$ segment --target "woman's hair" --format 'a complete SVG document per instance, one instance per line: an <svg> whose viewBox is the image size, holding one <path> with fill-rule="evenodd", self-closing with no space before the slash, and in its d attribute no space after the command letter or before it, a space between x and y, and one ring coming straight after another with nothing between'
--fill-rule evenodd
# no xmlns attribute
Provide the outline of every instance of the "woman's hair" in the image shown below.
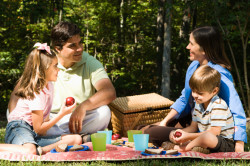
<svg viewBox="0 0 250 166"><path fill-rule="evenodd" d="M221 77L220 73L216 70L207 65L202 65L194 72L190 79L189 84L189 85L193 92L194 91L205 92L203 91L209 92L211 93L216 87L220 88Z"/></svg>
<svg viewBox="0 0 250 166"><path fill-rule="evenodd" d="M68 22L64 21L66 22L59 22L52 30L51 35L52 45L53 47L57 47L60 51L63 47L63 46L68 40L69 39L76 35L80 35L80 29L75 24Z"/></svg>
<svg viewBox="0 0 250 166"><path fill-rule="evenodd" d="M223 40L221 35L218 29L214 27L210 26L207 26L203 27L197 28L191 32L195 40L200 46L203 49L208 60L216 64L218 64L227 69L230 70L231 68L230 62L225 52Z"/></svg>
<svg viewBox="0 0 250 166"><path fill-rule="evenodd" d="M46 82L45 77L45 73L47 69L48 69L52 62L53 58L56 58L56 55L52 50L50 55L46 50L38 50L37 48L33 48L33 49L26 59L25 67L23 72L22 75L18 81L19 85L18 89L15 94L16 95L22 98L29 99L34 99L34 93L39 94L40 92L44 87Z"/></svg>

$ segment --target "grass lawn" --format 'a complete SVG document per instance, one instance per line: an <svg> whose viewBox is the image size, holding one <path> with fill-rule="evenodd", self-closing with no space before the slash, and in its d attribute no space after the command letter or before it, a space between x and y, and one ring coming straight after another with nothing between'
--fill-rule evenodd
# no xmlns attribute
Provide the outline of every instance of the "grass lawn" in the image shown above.
<svg viewBox="0 0 250 166"><path fill-rule="evenodd" d="M93 166L97 165L108 166L116 166L120 165L125 166L132 166L136 165L145 166L176 166L195 165L204 166L202 165L211 166L215 166L219 165L224 166L229 166L250 165L250 162L245 160L232 160L224 161L226 160L218 161L207 161L199 159L193 159L183 158L181 159L150 159L140 160L121 162L107 162L103 161L91 162L12 162L5 160L0 160L0 166L10 166L14 165L29 166L33 165L38 166L66 166L64 165L73 166ZM0 120L0 143L4 143L4 141L5 127L7 122L2 118ZM250 151L250 145L249 143L245 145L245 151ZM249 126L247 130L248 132L248 140L250 140L250 128Z"/></svg>

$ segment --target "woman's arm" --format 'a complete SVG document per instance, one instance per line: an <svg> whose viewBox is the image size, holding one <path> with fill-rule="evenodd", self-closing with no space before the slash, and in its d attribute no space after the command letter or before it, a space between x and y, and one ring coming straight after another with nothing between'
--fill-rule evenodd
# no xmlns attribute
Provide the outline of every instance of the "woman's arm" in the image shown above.
<svg viewBox="0 0 250 166"><path fill-rule="evenodd" d="M178 113L175 109L171 109L171 110L164 119L160 122L159 126L167 126L169 122L173 119L175 118L173 117L177 117L175 116L179 114Z"/></svg>

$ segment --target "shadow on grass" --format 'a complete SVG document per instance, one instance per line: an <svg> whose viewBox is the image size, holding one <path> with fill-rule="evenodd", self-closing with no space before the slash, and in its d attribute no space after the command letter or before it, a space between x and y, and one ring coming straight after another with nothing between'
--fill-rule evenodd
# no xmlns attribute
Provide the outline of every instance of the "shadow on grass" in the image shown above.
<svg viewBox="0 0 250 166"><path fill-rule="evenodd" d="M7 124L6 114L1 113L0 116L0 128L5 128Z"/></svg>

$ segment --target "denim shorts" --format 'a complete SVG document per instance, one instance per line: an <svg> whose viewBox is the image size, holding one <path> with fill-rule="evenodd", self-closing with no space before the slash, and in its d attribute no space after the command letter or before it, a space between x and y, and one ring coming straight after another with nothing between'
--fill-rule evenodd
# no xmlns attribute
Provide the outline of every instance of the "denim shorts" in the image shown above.
<svg viewBox="0 0 250 166"><path fill-rule="evenodd" d="M12 144L22 145L26 143L29 143L34 144L40 146L46 146L57 142L61 140L61 136L60 135L52 136L40 136L35 133L32 126L31 126L26 122L22 120L15 120L13 121L12 121L7 124L5 138L5 143Z"/></svg>

